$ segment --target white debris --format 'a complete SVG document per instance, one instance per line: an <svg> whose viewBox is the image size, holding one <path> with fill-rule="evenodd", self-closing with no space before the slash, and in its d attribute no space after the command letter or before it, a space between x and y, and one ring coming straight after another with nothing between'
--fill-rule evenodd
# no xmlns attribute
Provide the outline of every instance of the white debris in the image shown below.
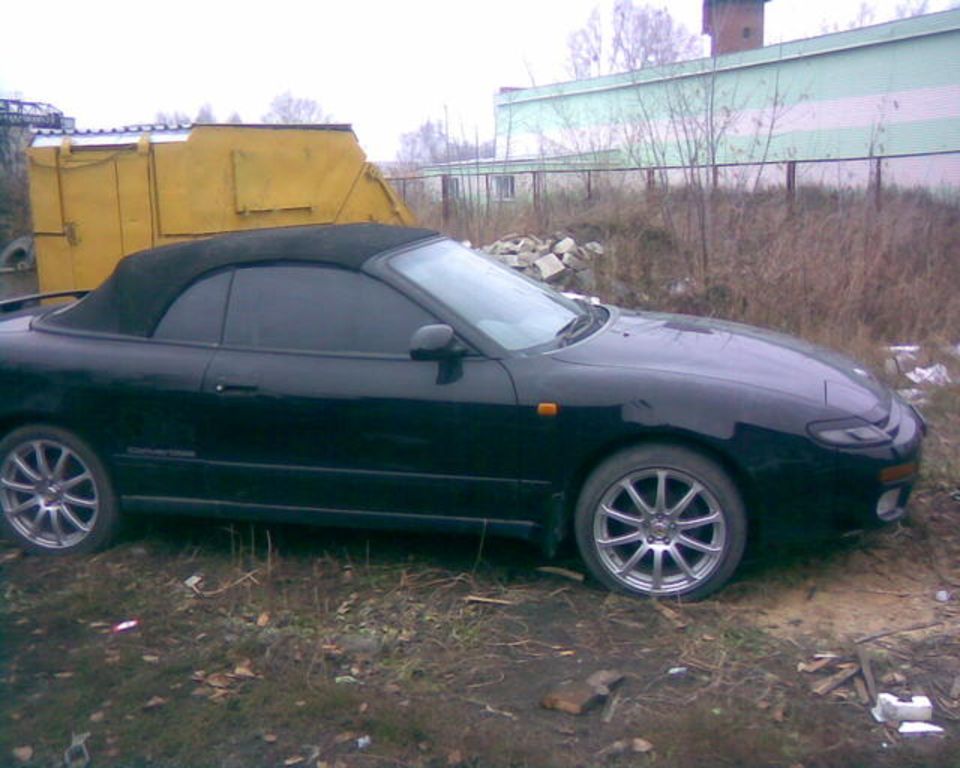
<svg viewBox="0 0 960 768"><path fill-rule="evenodd" d="M904 389L898 389L897 392L904 400L913 405L922 405L926 403L926 394L923 390L915 388L908 388Z"/></svg>
<svg viewBox="0 0 960 768"><path fill-rule="evenodd" d="M945 386L951 384L952 380L946 367L942 363L937 363L926 367L918 367L913 370L906 373L906 377L916 384L926 384L934 386Z"/></svg>
<svg viewBox="0 0 960 768"><path fill-rule="evenodd" d="M930 699L926 696L914 696L909 700L901 700L895 695L888 693L878 693L876 706L870 711L874 718L880 723L897 723L907 721L929 721L932 717L932 705Z"/></svg>
<svg viewBox="0 0 960 768"><path fill-rule="evenodd" d="M581 271L587 268L588 264L577 256L574 252L565 252L562 258L563 265L576 271Z"/></svg>
<svg viewBox="0 0 960 768"><path fill-rule="evenodd" d="M944 603L949 602L951 598L951 593L947 590L943 589L939 590L935 593L935 598L937 602Z"/></svg>
<svg viewBox="0 0 960 768"><path fill-rule="evenodd" d="M902 722L897 731L902 735L908 737L916 737L930 735L941 735L945 732L942 727L926 722Z"/></svg>
<svg viewBox="0 0 960 768"><path fill-rule="evenodd" d="M593 241L583 246L578 245L573 237L561 232L548 237L511 233L481 249L486 254L506 265L536 279L557 283L562 288L589 294L595 290L596 280L593 270L594 263L605 251L600 243Z"/></svg>
<svg viewBox="0 0 960 768"><path fill-rule="evenodd" d="M564 265L556 255L551 253L541 257L534 262L534 266L539 270L541 279L548 281L561 275L565 270Z"/></svg>

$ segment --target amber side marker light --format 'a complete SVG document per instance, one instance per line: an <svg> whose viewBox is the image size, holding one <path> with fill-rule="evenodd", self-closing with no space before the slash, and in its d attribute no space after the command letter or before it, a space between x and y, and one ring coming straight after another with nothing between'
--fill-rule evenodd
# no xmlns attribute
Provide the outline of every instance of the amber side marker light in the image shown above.
<svg viewBox="0 0 960 768"><path fill-rule="evenodd" d="M559 410L558 404L551 402L540 402L537 407L537 412L539 416L547 416L549 417L556 416Z"/></svg>
<svg viewBox="0 0 960 768"><path fill-rule="evenodd" d="M918 464L914 462L888 467L881 471L879 477L881 482L886 483L890 483L905 479L917 473L918 469Z"/></svg>

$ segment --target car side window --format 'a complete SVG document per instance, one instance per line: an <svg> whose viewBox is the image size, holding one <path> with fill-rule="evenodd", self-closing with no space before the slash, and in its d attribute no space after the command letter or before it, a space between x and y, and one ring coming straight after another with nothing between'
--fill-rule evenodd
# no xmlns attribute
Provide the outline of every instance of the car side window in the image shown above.
<svg viewBox="0 0 960 768"><path fill-rule="evenodd" d="M436 322L430 314L392 288L364 274L336 268L298 265L275 265L238 269L235 274L224 332L224 344L258 348L330 352L408 354L411 335L421 326Z"/></svg>
<svg viewBox="0 0 960 768"><path fill-rule="evenodd" d="M232 272L227 270L199 280L188 286L170 306L154 330L153 338L166 341L181 341L214 344L219 343Z"/></svg>

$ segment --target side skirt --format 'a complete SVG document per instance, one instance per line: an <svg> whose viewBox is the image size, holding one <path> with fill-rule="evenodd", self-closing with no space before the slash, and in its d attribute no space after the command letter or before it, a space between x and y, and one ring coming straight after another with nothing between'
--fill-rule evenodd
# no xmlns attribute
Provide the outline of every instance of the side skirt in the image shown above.
<svg viewBox="0 0 960 768"><path fill-rule="evenodd" d="M122 511L134 514L165 514L306 524L323 526L388 530L441 531L453 533L488 533L492 535L539 541L543 536L542 526L526 521L392 513L375 511L343 510L307 507L278 506L205 500L136 496L122 496L121 501Z"/></svg>

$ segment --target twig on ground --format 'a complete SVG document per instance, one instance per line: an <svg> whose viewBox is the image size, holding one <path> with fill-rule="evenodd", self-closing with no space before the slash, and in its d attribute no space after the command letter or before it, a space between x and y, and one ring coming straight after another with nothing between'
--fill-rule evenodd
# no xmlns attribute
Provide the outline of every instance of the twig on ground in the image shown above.
<svg viewBox="0 0 960 768"><path fill-rule="evenodd" d="M485 702L467 697L462 697L462 700L466 702L482 708L486 712L504 717L511 720L516 720L517 716L509 711L497 709Z"/></svg>
<svg viewBox="0 0 960 768"><path fill-rule="evenodd" d="M255 575L259 572L258 568L246 573L237 579L224 586L217 589L208 591L200 590L196 585L192 585L191 589L200 597L207 598L217 596L224 593L250 579L256 584L260 584Z"/></svg>
<svg viewBox="0 0 960 768"><path fill-rule="evenodd" d="M499 598L492 598L475 595L469 595L463 598L464 602L472 603L491 604L496 605L511 606L516 605L516 602Z"/></svg>
<svg viewBox="0 0 960 768"><path fill-rule="evenodd" d="M942 625L944 621L934 621L932 622L920 623L901 628L893 629L875 633L859 638L854 641L857 645L892 635L911 632L931 628Z"/></svg>

